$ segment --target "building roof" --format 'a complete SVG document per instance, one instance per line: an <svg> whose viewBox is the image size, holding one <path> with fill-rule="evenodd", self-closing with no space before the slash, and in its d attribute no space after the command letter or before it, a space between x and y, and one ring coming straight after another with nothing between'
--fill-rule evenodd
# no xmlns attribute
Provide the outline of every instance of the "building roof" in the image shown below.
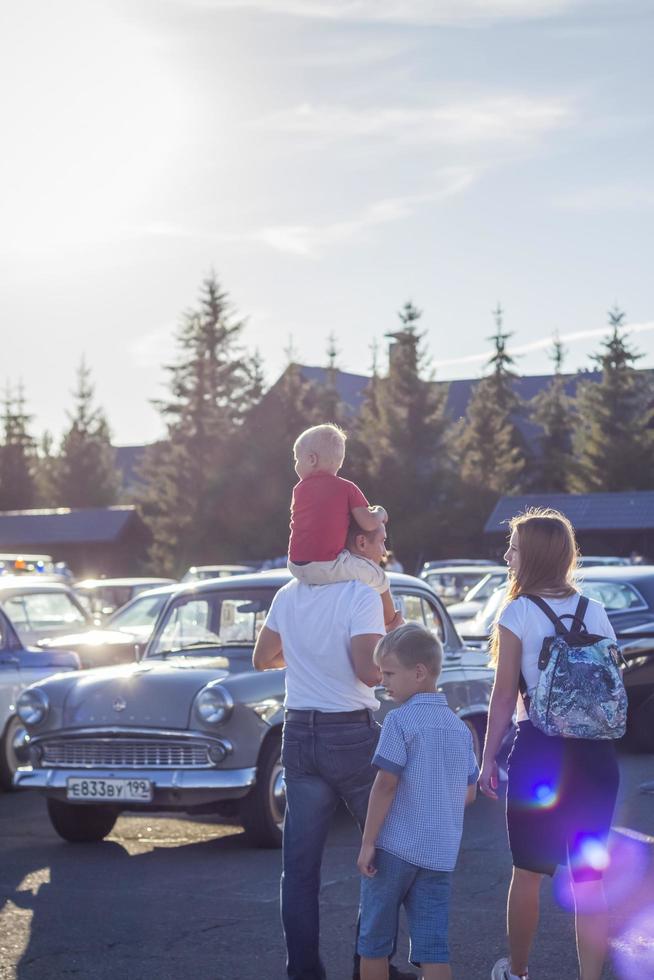
<svg viewBox="0 0 654 980"><path fill-rule="evenodd" d="M55 545L105 543L113 542L120 538L128 526L136 522L141 526L143 522L133 505L102 508L36 510L0 512L0 547L29 547L34 544L51 547Z"/></svg>
<svg viewBox="0 0 654 980"><path fill-rule="evenodd" d="M654 529L654 491L575 494L554 493L534 494L501 497L485 524L484 533L489 534L507 533L507 520L529 507L550 507L560 511L568 517L577 531L637 530Z"/></svg>

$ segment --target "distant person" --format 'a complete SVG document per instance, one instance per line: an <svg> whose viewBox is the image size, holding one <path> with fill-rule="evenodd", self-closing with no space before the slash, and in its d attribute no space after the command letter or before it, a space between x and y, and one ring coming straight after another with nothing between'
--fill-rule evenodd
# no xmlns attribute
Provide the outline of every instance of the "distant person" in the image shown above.
<svg viewBox="0 0 654 980"><path fill-rule="evenodd" d="M401 562L396 557L393 551L387 551L387 558L384 567L386 571L401 573L404 573L404 568Z"/></svg>
<svg viewBox="0 0 654 980"><path fill-rule="evenodd" d="M381 730L372 715L380 707L373 690L382 678L373 658L375 647L385 630L381 599L373 589L354 579L323 587L310 586L293 579L276 594L254 648L253 663L257 671L286 667L285 717L282 739L282 756L287 801L283 832L281 895L281 910L287 953L288 980L324 980L326 975L319 949L319 904L321 864L330 822L339 801L343 801L362 830L374 775L371 762ZM385 525L379 522L374 530L364 532L353 526L347 539L350 552L377 564L385 555ZM397 980L413 980L413 974L402 974L393 967L390 975ZM358 961L352 977L359 977Z"/></svg>
<svg viewBox="0 0 654 980"><path fill-rule="evenodd" d="M616 639L605 609L598 601L581 599L573 577L578 557L573 527L565 516L554 510L535 510L511 519L510 543L504 557L510 569L506 601L496 624L491 646L496 663L496 676L490 703L487 734L479 785L484 794L497 800L498 775L496 757L517 705L518 729L508 763L507 823L513 866L507 912L509 956L498 961L491 972L492 980L527 980L529 955L538 925L540 888L543 875L553 875L558 865L567 863L572 877L577 945L581 980L599 980L607 950L608 923L602 879L606 858L605 848L615 804L619 779L613 737L584 738L547 734L531 722L529 712L540 678L539 659L546 637L553 637L556 630L545 609L567 630L575 622L584 605L583 626L589 634ZM566 714L575 719L580 715L572 692Z"/></svg>
<svg viewBox="0 0 654 980"><path fill-rule="evenodd" d="M405 907L410 933L410 959L426 980L450 980L448 925L451 875L457 860L462 832L464 805L475 800L478 769L470 731L448 706L445 695L436 691L443 653L441 642L418 624L407 624L384 637L377 646L374 658L382 673L382 680L391 698L403 705L385 717L373 764L378 770L371 793L357 866L363 876L361 891L361 926L358 944L362 980L388 980L388 957L394 947L395 931L401 905Z"/></svg>
<svg viewBox="0 0 654 980"><path fill-rule="evenodd" d="M387 577L379 565L346 549L346 539L352 518L363 531L372 532L385 525L388 519L387 511L379 505L371 507L363 493L356 484L337 476L345 457L346 434L335 424L321 424L303 431L294 444L295 471L300 479L292 493L288 567L295 578L309 585L322 585L339 582L357 580L381 593L386 630L400 626L401 618L394 608Z"/></svg>

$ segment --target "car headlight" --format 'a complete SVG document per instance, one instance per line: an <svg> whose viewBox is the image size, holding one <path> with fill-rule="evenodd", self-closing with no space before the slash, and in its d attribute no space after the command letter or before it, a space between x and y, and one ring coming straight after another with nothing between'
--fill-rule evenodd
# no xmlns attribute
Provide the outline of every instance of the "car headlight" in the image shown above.
<svg viewBox="0 0 654 980"><path fill-rule="evenodd" d="M198 716L205 724L216 725L223 723L230 716L233 709L233 701L227 690L218 685L204 689L198 696L195 705Z"/></svg>
<svg viewBox="0 0 654 980"><path fill-rule="evenodd" d="M16 704L16 710L19 718L28 726L38 726L45 718L49 710L49 702L45 693L39 688L25 690L19 697Z"/></svg>

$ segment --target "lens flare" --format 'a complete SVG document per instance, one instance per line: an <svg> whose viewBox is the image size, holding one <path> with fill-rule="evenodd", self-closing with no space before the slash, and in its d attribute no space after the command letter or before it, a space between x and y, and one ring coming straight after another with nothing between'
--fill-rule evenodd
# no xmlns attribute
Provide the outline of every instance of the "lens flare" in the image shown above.
<svg viewBox="0 0 654 980"><path fill-rule="evenodd" d="M647 873L650 857L648 843L637 834L632 835L616 828L612 832L606 846L596 836L580 834L578 848L569 856L573 872L585 867L602 872L603 888L609 906L619 908L632 896ZM570 870L563 867L555 877L553 885L555 899L562 908L574 911L574 900ZM578 900L593 903L593 894L583 895L583 888L577 895Z"/></svg>
<svg viewBox="0 0 654 980"><path fill-rule="evenodd" d="M551 783L543 781L535 785L533 789L533 800L540 809L549 809L555 805L558 799L558 793Z"/></svg>

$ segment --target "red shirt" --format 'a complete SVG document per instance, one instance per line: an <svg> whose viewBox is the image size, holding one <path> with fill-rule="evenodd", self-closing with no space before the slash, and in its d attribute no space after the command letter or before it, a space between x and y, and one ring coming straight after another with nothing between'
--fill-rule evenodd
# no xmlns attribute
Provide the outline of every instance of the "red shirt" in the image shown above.
<svg viewBox="0 0 654 980"><path fill-rule="evenodd" d="M293 489L290 526L289 557L292 562L333 561L345 546L352 508L369 506L367 499L359 488L352 482L327 473L318 473L298 482Z"/></svg>

